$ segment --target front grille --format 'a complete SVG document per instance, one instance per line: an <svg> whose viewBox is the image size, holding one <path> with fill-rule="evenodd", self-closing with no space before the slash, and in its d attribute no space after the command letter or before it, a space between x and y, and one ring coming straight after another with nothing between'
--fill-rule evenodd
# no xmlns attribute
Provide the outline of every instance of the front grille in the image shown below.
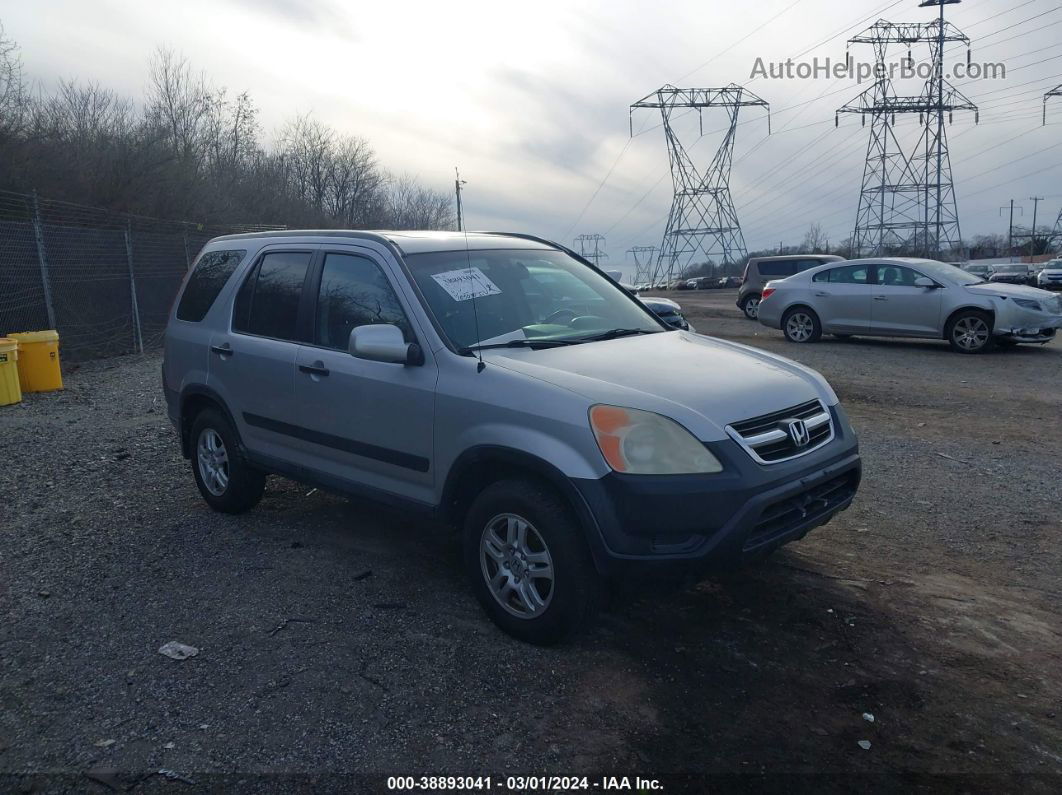
<svg viewBox="0 0 1062 795"><path fill-rule="evenodd" d="M803 492L770 505L765 509L745 540L743 551L749 551L784 535L810 520L814 521L835 511L854 495L857 485L857 474L850 472L819 484Z"/></svg>
<svg viewBox="0 0 1062 795"><path fill-rule="evenodd" d="M819 400L813 400L791 408L732 424L727 427L728 434L736 441L756 460L762 463L776 463L805 454L829 442L834 434L832 416ZM806 439L790 432L791 424L801 421L806 431Z"/></svg>

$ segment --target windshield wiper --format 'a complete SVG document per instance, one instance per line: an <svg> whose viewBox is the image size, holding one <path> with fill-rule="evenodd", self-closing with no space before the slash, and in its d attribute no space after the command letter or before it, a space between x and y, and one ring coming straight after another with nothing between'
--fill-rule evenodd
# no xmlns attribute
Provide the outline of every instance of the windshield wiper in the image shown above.
<svg viewBox="0 0 1062 795"><path fill-rule="evenodd" d="M661 333L654 330L627 328L616 328L601 333L586 337L581 337L576 340L578 342L585 342L602 341L614 339L622 337L639 335Z"/></svg>
<svg viewBox="0 0 1062 795"><path fill-rule="evenodd" d="M534 349L541 348L556 347L575 344L576 340L524 339L515 339L504 342L467 346L458 351L463 355L470 355L477 351L496 349L515 348L529 348Z"/></svg>

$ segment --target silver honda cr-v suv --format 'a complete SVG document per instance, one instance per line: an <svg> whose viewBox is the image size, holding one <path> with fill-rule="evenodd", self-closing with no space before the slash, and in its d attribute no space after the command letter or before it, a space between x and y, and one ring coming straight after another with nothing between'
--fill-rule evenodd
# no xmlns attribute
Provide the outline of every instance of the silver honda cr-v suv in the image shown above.
<svg viewBox="0 0 1062 795"><path fill-rule="evenodd" d="M859 483L860 463L855 436L829 385L816 372L766 352L668 327L610 279L566 248L524 235L321 231L248 234L216 238L204 248L183 287L166 330L163 376L168 410L204 500L217 511L240 512L257 504L269 472L341 492L397 504L444 519L463 530L467 573L477 596L494 621L511 634L536 643L556 642L590 619L609 576L738 565L804 535L850 505Z"/></svg>

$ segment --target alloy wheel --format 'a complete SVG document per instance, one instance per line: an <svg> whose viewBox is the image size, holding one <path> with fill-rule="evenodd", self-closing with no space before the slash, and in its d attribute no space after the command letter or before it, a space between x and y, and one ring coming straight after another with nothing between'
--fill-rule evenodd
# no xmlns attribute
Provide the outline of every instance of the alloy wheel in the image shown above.
<svg viewBox="0 0 1062 795"><path fill-rule="evenodd" d="M506 513L497 515L488 522L481 533L480 548L481 569L491 595L508 613L522 619L531 619L539 616L549 607L554 591L554 572L552 558L543 538L530 521L515 514Z"/></svg>
<svg viewBox="0 0 1062 795"><path fill-rule="evenodd" d="M970 316L961 318L956 322L952 331L952 336L956 345L967 351L978 351L987 344L990 334L990 330L986 321L979 317Z"/></svg>
<svg viewBox="0 0 1062 795"><path fill-rule="evenodd" d="M796 342L805 342L810 339L814 331L814 321L809 315L803 312L796 312L789 317L786 324L786 332L790 339Z"/></svg>
<svg viewBox="0 0 1062 795"><path fill-rule="evenodd" d="M223 495L228 487L229 477L229 466L227 450L222 438L216 430L208 427L201 431L197 444L197 463L203 484L212 495L219 497Z"/></svg>
<svg viewBox="0 0 1062 795"><path fill-rule="evenodd" d="M746 300L744 307L744 311L747 317L754 320L758 318L760 299L754 297Z"/></svg>

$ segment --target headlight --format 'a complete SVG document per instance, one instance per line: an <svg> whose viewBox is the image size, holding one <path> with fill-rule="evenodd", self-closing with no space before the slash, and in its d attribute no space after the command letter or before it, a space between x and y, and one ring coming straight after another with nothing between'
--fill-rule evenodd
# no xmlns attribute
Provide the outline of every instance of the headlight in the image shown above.
<svg viewBox="0 0 1062 795"><path fill-rule="evenodd" d="M1043 311L1041 304L1036 300L1021 298L1014 298L1013 300L1016 305L1035 311Z"/></svg>
<svg viewBox="0 0 1062 795"><path fill-rule="evenodd" d="M652 412L606 405L596 405L590 408L590 423L603 457L614 471L630 474L665 475L722 472L722 466L713 454L687 430L673 420Z"/></svg>

